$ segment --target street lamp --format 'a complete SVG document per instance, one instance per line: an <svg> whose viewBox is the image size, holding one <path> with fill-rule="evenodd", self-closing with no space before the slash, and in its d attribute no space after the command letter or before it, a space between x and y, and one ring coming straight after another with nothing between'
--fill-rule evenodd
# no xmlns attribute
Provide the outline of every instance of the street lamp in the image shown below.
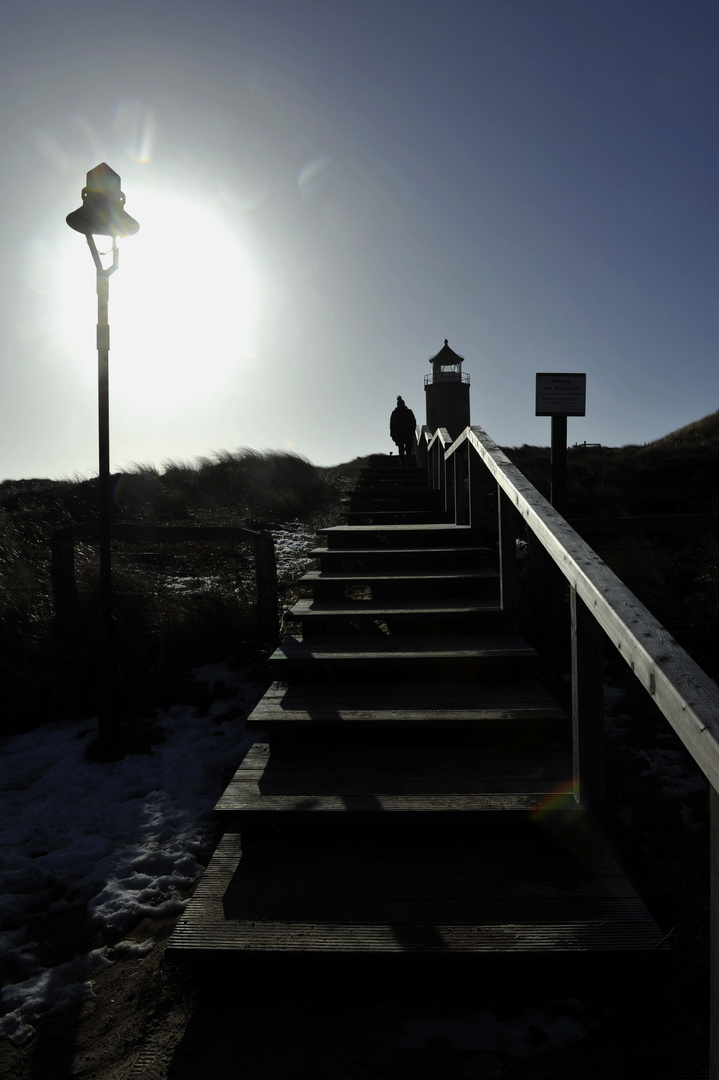
<svg viewBox="0 0 719 1080"><path fill-rule="evenodd" d="M111 552L110 541L111 505L109 438L109 324L108 320L109 278L119 267L118 237L134 235L140 226L124 209L125 197L120 188L120 176L103 162L87 173L87 182L82 191L82 206L67 216L67 225L85 235L96 269L98 305L97 334L98 376L99 494L100 555L100 662L98 674L98 738L101 752L111 755L119 750L119 738L117 710L117 651L115 625L112 610ZM111 238L111 263L105 267L99 252L95 242L95 235Z"/></svg>

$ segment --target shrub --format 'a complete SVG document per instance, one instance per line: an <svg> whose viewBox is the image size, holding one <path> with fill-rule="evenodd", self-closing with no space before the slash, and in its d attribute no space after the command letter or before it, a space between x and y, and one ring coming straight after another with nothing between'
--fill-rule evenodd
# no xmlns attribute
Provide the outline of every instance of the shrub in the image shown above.
<svg viewBox="0 0 719 1080"><path fill-rule="evenodd" d="M0 692L3 708L0 730L6 733L72 715L92 715L96 709L98 585L98 551L95 542L76 540L75 571L79 601L77 612L60 628L54 617L50 571L50 533L55 527L97 520L97 480L31 480L0 483ZM267 645L258 639L255 620L254 571L249 544L190 542L157 545L113 544L113 603L118 629L122 714L129 718L151 712L153 708L199 691L191 679L191 668L208 661L229 658L240 664L262 655ZM113 477L113 514L117 521L170 524L225 525L256 529L302 520L311 528L328 522L349 482L346 468L320 469L295 453L242 451L220 453L192 464L168 463L162 471L143 465Z"/></svg>

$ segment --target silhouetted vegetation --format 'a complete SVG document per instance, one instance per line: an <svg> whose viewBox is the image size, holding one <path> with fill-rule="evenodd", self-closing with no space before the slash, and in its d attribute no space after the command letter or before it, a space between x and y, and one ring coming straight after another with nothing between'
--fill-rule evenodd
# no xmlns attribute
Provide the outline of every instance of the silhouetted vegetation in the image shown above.
<svg viewBox="0 0 719 1080"><path fill-rule="evenodd" d="M76 617L59 627L54 616L50 571L50 539L53 528L97 519L97 480L25 480L0 483L0 696L3 732L21 730L72 715L92 715L96 710L95 676L97 660L98 544L83 540L76 541L75 566L80 604ZM127 718L151 713L153 708L200 694L191 676L192 667L229 658L241 665L262 654L263 644L257 639L251 545L192 542L173 544L113 544L113 593L118 629L123 716ZM163 470L142 466L114 477L114 518L119 522L235 526L252 529L313 530L337 517L341 496L351 483L362 461L334 468L319 468L294 453L241 450L187 464L170 462ZM290 561L279 565L280 590L288 590L303 568Z"/></svg>
<svg viewBox="0 0 719 1080"><path fill-rule="evenodd" d="M719 679L719 656L716 646L719 635L719 539L717 527L695 522L688 516L719 514L719 411L650 444L615 448L577 446L568 451L568 503L566 516L614 571L711 676ZM550 493L551 466L549 448L526 446L506 450L510 458L547 498ZM614 525L620 519L644 518L619 530L582 529L582 520L600 518ZM677 527L668 529L664 523L650 519L673 515Z"/></svg>

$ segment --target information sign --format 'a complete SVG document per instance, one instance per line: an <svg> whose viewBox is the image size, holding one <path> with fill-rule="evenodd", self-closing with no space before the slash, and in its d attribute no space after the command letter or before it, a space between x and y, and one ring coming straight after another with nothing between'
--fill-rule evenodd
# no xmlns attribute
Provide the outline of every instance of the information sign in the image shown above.
<svg viewBox="0 0 719 1080"><path fill-rule="evenodd" d="M586 403L586 373L536 373L536 399L535 416L584 416Z"/></svg>

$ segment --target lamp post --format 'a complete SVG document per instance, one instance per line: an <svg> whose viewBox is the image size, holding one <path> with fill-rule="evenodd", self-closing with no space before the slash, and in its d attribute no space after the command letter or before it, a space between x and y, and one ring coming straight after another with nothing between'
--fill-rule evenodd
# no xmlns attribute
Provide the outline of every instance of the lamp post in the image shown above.
<svg viewBox="0 0 719 1080"><path fill-rule="evenodd" d="M120 176L103 162L87 173L87 182L82 191L82 206L67 216L67 225L85 235L96 270L98 306L97 329L98 379L99 501L100 553L100 660L98 674L98 738L101 753L111 756L119 750L119 736L117 710L117 651L115 625L112 609L112 583L110 533L111 515L110 461L109 446L109 323L108 318L109 278L119 267L118 237L134 235L140 226L124 209L125 197L120 188ZM95 241L95 235L111 238L111 262L105 267Z"/></svg>

